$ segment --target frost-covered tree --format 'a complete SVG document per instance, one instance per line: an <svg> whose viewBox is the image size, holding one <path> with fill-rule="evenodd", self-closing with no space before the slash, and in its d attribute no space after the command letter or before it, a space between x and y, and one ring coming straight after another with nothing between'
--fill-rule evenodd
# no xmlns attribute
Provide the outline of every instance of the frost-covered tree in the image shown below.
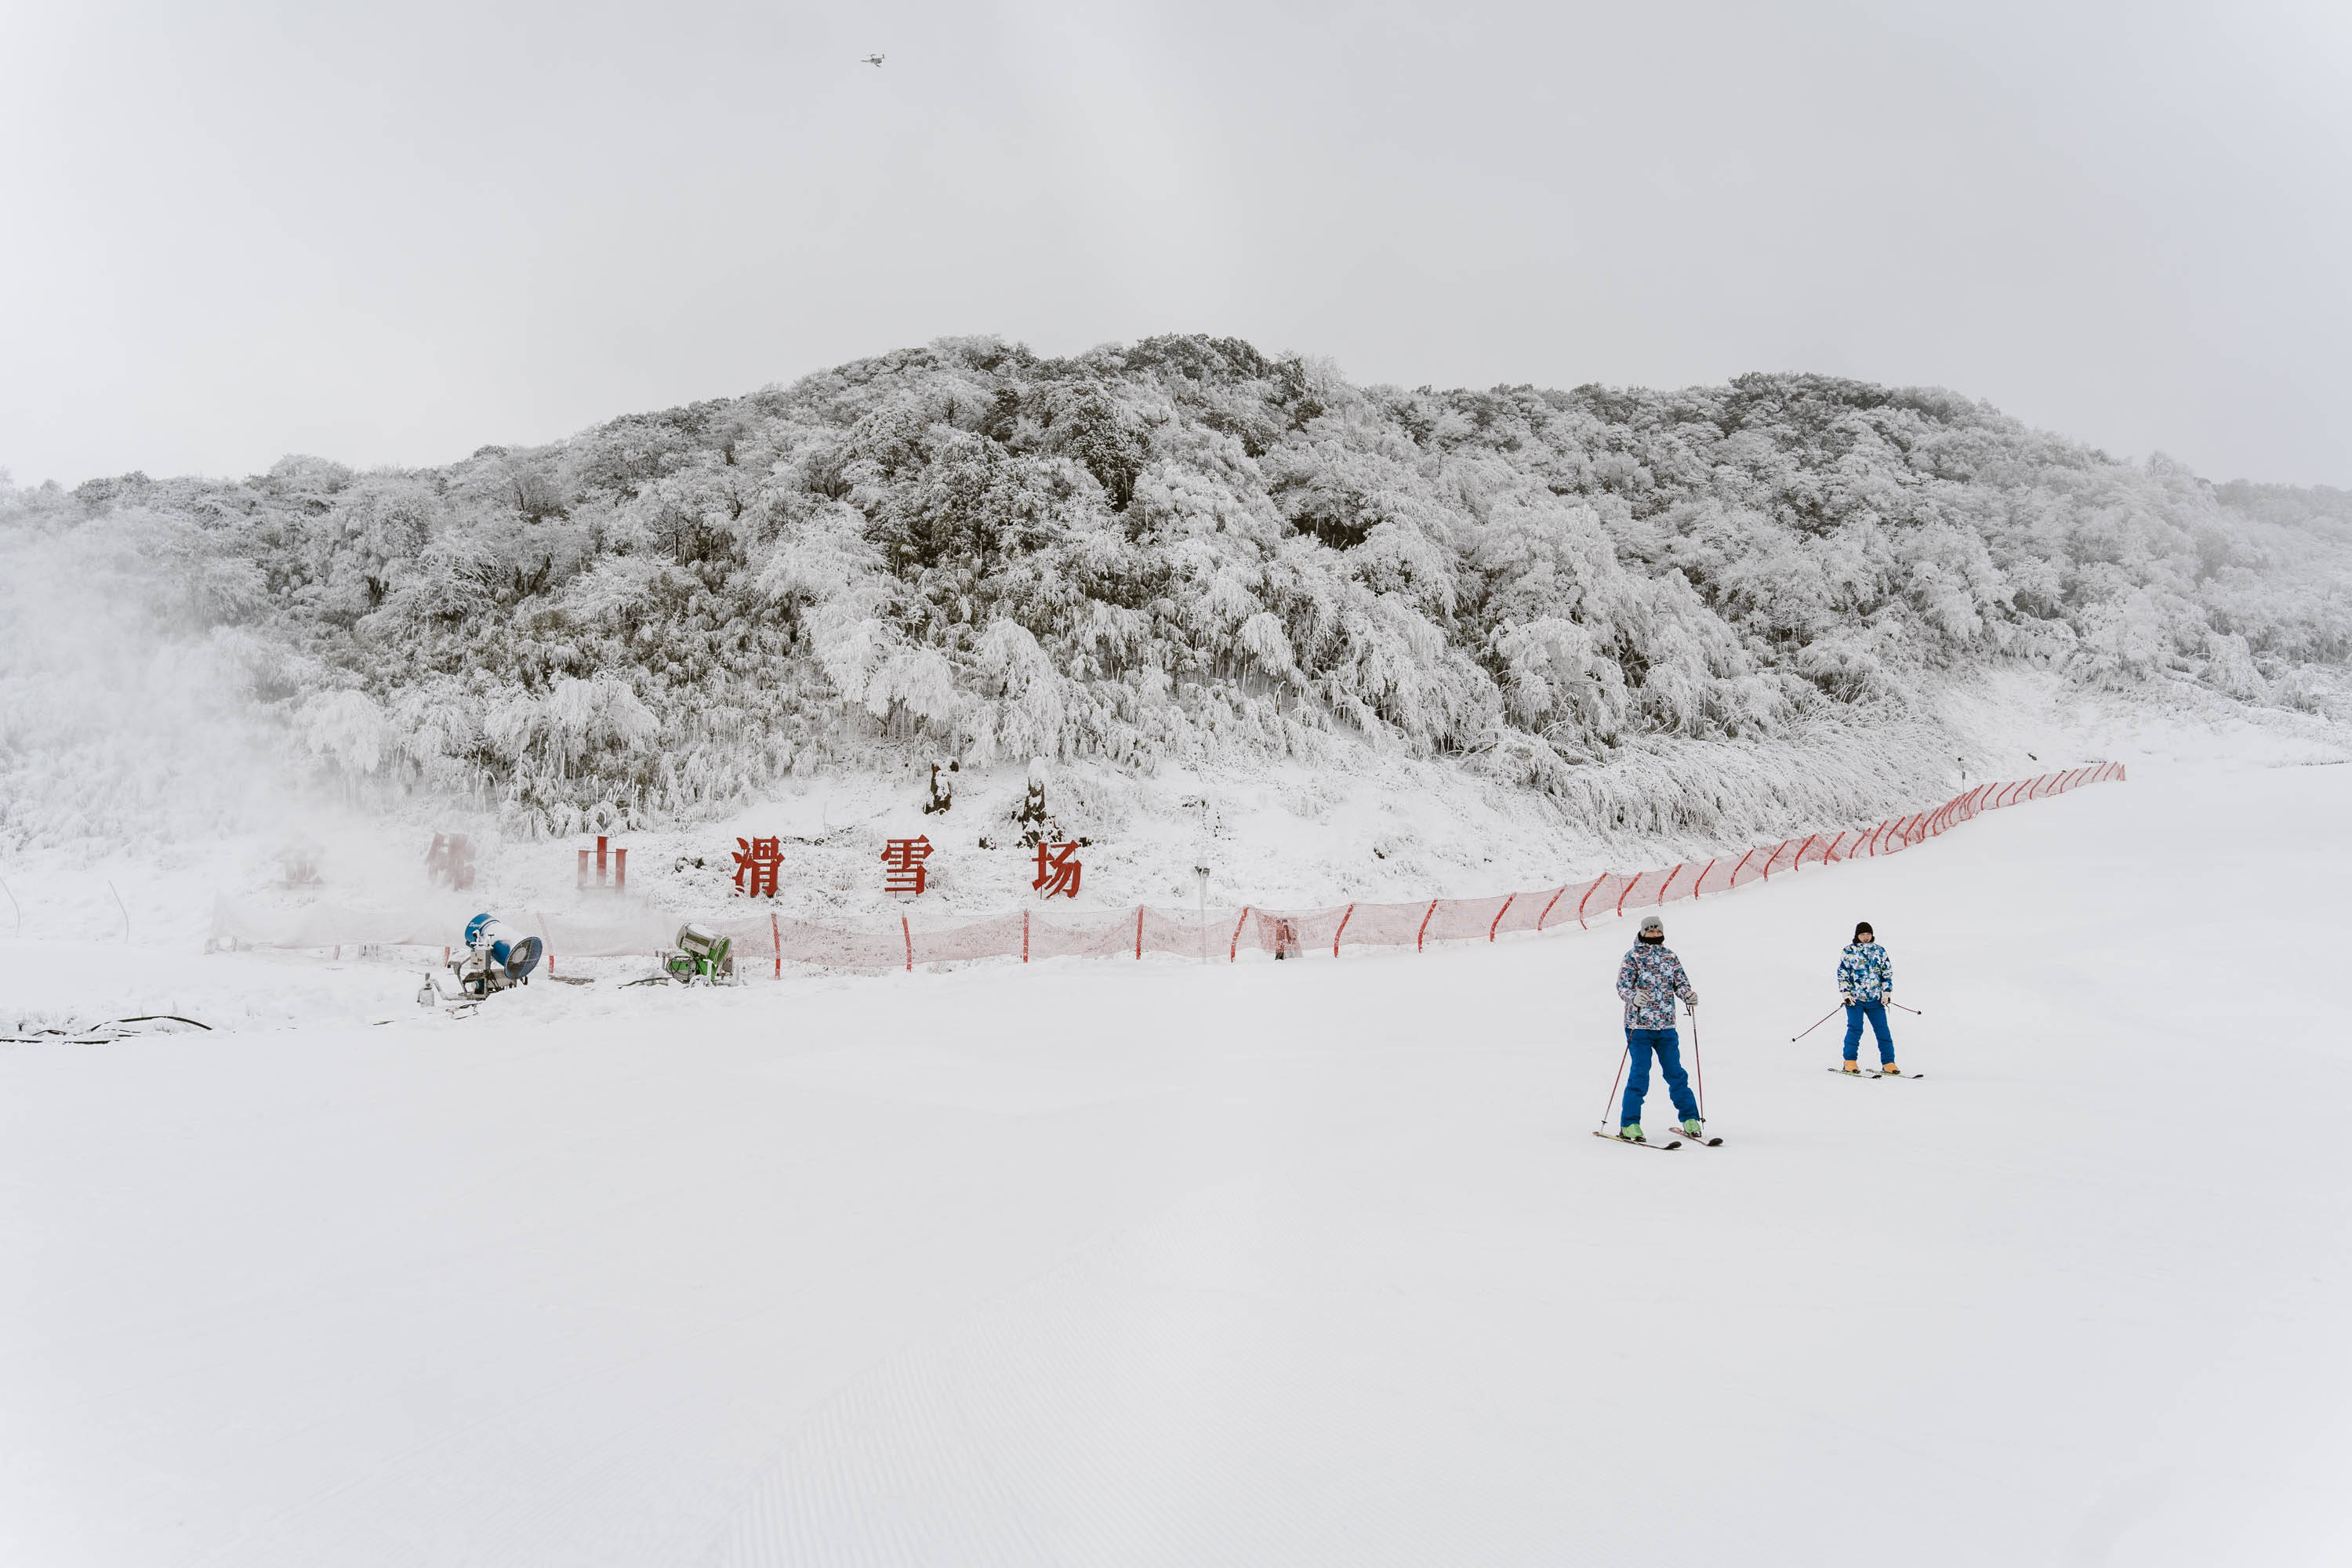
<svg viewBox="0 0 2352 1568"><path fill-rule="evenodd" d="M496 800L546 828L696 812L795 772L898 755L1094 758L1120 766L1329 755L1352 743L1444 759L1622 817L1624 794L1596 773L1646 747L1817 743L1919 714L1938 683L2007 661L2119 690L2188 682L2233 701L2326 707L2352 647L2352 508L2338 492L2208 484L2162 458L2125 464L1950 394L1801 375L1757 375L1685 391L1357 388L1326 363L1265 355L1236 340L1176 335L1055 360L992 339L954 340L846 365L756 395L621 419L542 449L488 447L444 468L362 474L303 457L242 482L122 479L0 494L0 531L17 552L63 545L100 557L169 636L205 647L321 767ZM19 770L30 731L7 731Z"/></svg>

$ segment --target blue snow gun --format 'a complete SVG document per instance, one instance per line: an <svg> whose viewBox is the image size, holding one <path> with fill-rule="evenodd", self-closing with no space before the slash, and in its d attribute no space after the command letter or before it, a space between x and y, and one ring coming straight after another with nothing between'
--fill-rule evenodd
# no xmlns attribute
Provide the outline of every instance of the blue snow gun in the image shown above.
<svg viewBox="0 0 2352 1568"><path fill-rule="evenodd" d="M501 967L509 983L522 981L537 963L544 948L540 937L514 935L496 916L485 911L475 916L465 928L465 942L470 951L487 953L488 960Z"/></svg>

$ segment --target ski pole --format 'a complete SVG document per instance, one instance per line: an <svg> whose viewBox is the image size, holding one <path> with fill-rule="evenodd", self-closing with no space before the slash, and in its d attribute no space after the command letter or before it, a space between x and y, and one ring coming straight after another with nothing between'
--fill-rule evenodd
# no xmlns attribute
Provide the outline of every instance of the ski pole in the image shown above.
<svg viewBox="0 0 2352 1568"><path fill-rule="evenodd" d="M1923 1010L1908 1007L1903 1005L1894 1003L1888 997L1887 1005L1917 1016L1924 1016Z"/></svg>
<svg viewBox="0 0 2352 1568"><path fill-rule="evenodd" d="M1696 1098L1702 1121L1705 1117L1703 1062L1701 1057L1696 1008L1685 1003L1685 1008L1692 1027L1693 1062L1696 1089Z"/></svg>
<svg viewBox="0 0 2352 1568"><path fill-rule="evenodd" d="M1798 1036L1790 1037L1791 1042L1801 1038L1819 1027L1824 1023L1828 1022L1830 1018L1834 1016L1843 1007L1843 1003L1840 1007L1832 1009L1831 1013L1824 1016L1812 1026L1808 1026L1806 1030L1801 1032Z"/></svg>
<svg viewBox="0 0 2352 1568"><path fill-rule="evenodd" d="M1613 1113L1611 1108L1617 1104L1618 1085L1623 1076L1630 1056L1630 1041L1625 1050L1622 1055L1616 1075L1613 1079L1608 1102L1604 1107L1604 1126L1612 1124L1608 1120Z"/></svg>

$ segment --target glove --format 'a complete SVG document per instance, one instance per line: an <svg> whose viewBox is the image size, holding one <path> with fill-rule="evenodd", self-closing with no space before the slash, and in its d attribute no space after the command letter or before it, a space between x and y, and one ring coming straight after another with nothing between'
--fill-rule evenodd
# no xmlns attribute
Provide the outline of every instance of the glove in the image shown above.
<svg viewBox="0 0 2352 1568"><path fill-rule="evenodd" d="M1694 1014L1698 1004L1695 994L1685 1001L1685 1006Z"/></svg>
<svg viewBox="0 0 2352 1568"><path fill-rule="evenodd" d="M1853 994L1842 994L1842 1000L1843 1005L1850 1007L1857 1005L1857 999Z"/></svg>
<svg viewBox="0 0 2352 1568"><path fill-rule="evenodd" d="M1649 992L1646 988L1635 987L1632 994L1632 1003L1637 1006L1647 1006L1651 1000Z"/></svg>

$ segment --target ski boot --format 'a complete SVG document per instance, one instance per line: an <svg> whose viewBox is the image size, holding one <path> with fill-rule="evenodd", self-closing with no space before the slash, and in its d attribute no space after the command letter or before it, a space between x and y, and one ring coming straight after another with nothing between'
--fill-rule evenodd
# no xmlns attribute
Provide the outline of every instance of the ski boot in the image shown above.
<svg viewBox="0 0 2352 1568"><path fill-rule="evenodd" d="M1902 1076L1895 1063L1890 1060L1883 1063L1880 1070L1883 1076Z"/></svg>
<svg viewBox="0 0 2352 1568"><path fill-rule="evenodd" d="M1857 1060L1848 1059L1843 1063L1842 1070L1850 1074L1858 1074L1860 1070Z"/></svg>
<svg viewBox="0 0 2352 1568"><path fill-rule="evenodd" d="M1701 1121L1697 1118L1684 1118L1680 1125L1685 1135L1696 1141L1703 1136Z"/></svg>
<svg viewBox="0 0 2352 1568"><path fill-rule="evenodd" d="M1646 1142L1642 1127L1637 1123L1628 1123L1622 1125L1617 1135L1620 1139L1630 1142Z"/></svg>

